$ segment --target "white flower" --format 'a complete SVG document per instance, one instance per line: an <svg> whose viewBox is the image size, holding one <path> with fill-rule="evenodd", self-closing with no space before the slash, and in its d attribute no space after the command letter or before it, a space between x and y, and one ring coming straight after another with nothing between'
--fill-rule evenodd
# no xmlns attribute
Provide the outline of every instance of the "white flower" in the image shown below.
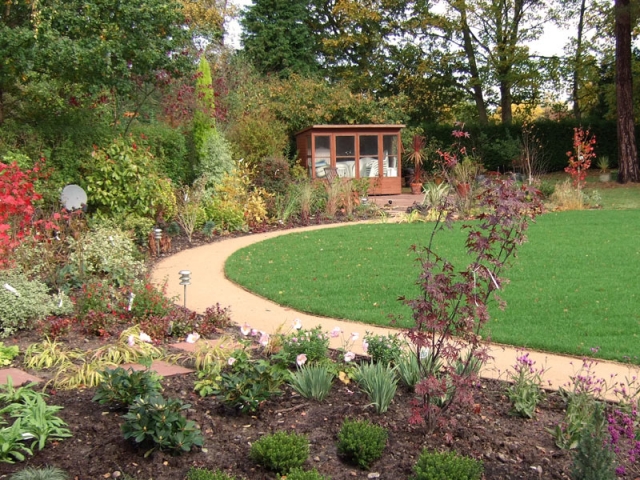
<svg viewBox="0 0 640 480"><path fill-rule="evenodd" d="M345 362L349 362L355 359L355 353L348 351L344 356L344 360Z"/></svg>
<svg viewBox="0 0 640 480"><path fill-rule="evenodd" d="M152 340L150 336L143 332L141 332L139 336L140 340L147 343L152 343Z"/></svg>
<svg viewBox="0 0 640 480"><path fill-rule="evenodd" d="M368 347L369 345L367 341L365 340L363 340L362 343L362 347L365 353L366 352L368 351Z"/></svg>
<svg viewBox="0 0 640 480"><path fill-rule="evenodd" d="M251 332L251 326L246 323L244 323L240 328L242 335L246 336L250 334Z"/></svg>
<svg viewBox="0 0 640 480"><path fill-rule="evenodd" d="M351 335L350 341L356 341L359 337L359 333L357 332L353 332Z"/></svg>
<svg viewBox="0 0 640 480"><path fill-rule="evenodd" d="M227 362L229 366L232 366L236 361L237 360L233 357L229 357Z"/></svg>
<svg viewBox="0 0 640 480"><path fill-rule="evenodd" d="M259 344L264 347L265 347L268 345L269 341L269 336L268 334L264 332L260 332L261 336L260 334Z"/></svg>
<svg viewBox="0 0 640 480"><path fill-rule="evenodd" d="M330 335L331 338L336 338L339 336L342 331L340 327L338 325L331 330Z"/></svg>
<svg viewBox="0 0 640 480"><path fill-rule="evenodd" d="M186 339L186 342L189 343L195 343L199 340L200 336L198 333L194 332L194 333L189 334Z"/></svg>
<svg viewBox="0 0 640 480"><path fill-rule="evenodd" d="M298 318L297 317L294 321L293 328L297 330L300 330L302 327L302 323L300 319Z"/></svg>
<svg viewBox="0 0 640 480"><path fill-rule="evenodd" d="M260 332L256 329L251 329L251 331L250 335L253 336L258 336Z"/></svg>
<svg viewBox="0 0 640 480"><path fill-rule="evenodd" d="M128 344L130 347L134 347L135 345L135 339L133 335L129 335L128 338Z"/></svg>
<svg viewBox="0 0 640 480"><path fill-rule="evenodd" d="M307 358L306 354L302 353L298 355L296 359L296 362L298 366L302 366L306 363L307 359Z"/></svg>

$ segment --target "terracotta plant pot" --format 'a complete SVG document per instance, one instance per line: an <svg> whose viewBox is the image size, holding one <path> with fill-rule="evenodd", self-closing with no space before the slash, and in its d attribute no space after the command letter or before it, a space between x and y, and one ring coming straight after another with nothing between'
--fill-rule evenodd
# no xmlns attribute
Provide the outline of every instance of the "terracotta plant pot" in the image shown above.
<svg viewBox="0 0 640 480"><path fill-rule="evenodd" d="M417 195L421 194L422 192L422 188L423 184L421 183L411 183L410 185L412 194Z"/></svg>
<svg viewBox="0 0 640 480"><path fill-rule="evenodd" d="M469 183L459 183L456 185L456 189L459 196L464 197L468 196L471 188Z"/></svg>

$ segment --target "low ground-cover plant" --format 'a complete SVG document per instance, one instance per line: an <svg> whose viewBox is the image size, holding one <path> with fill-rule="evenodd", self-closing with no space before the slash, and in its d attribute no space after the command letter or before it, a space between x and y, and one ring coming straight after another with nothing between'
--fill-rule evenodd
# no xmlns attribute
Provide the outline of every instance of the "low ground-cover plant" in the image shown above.
<svg viewBox="0 0 640 480"><path fill-rule="evenodd" d="M66 480L69 478L66 472L56 467L50 466L38 468L36 467L27 467L13 474L10 478L10 480Z"/></svg>
<svg viewBox="0 0 640 480"><path fill-rule="evenodd" d="M291 432L280 431L273 434L263 436L251 445L250 454L252 460L268 469L280 474L286 474L292 469L301 467L306 461L309 455L309 442L306 436Z"/></svg>
<svg viewBox="0 0 640 480"><path fill-rule="evenodd" d="M236 476L231 476L219 470L214 471L202 468L191 467L187 474L187 480L236 480Z"/></svg>
<svg viewBox="0 0 640 480"><path fill-rule="evenodd" d="M281 480L330 480L330 477L324 476L319 473L316 469L306 471L300 468L295 468L290 470L286 476L279 476L278 479Z"/></svg>
<svg viewBox="0 0 640 480"><path fill-rule="evenodd" d="M483 465L481 461L469 457L461 456L453 452L431 452L426 449L424 449L414 467L415 475L411 477L411 480L481 480L483 472Z"/></svg>
<svg viewBox="0 0 640 480"><path fill-rule="evenodd" d="M0 366L6 366L11 364L14 358L18 355L19 351L19 347L17 345L9 346L4 346L3 342L0 342Z"/></svg>
<svg viewBox="0 0 640 480"><path fill-rule="evenodd" d="M177 454L189 452L193 446L202 446L204 440L200 430L193 421L187 420L182 413L190 408L190 404L184 404L180 399L165 399L157 392L146 396L137 398L129 408L128 413L123 416L124 421L122 428L125 439L130 439L139 445L151 445L150 449L146 451L145 457L157 449Z"/></svg>
<svg viewBox="0 0 640 480"><path fill-rule="evenodd" d="M368 469L370 465L381 457L387 442L388 435L387 431L383 427L373 424L367 420L360 421L347 419L344 422L338 435L337 449L339 454L346 459L364 469Z"/></svg>
<svg viewBox="0 0 640 480"><path fill-rule="evenodd" d="M354 374L354 378L360 387L367 395L369 399L375 407L377 413L383 413L387 411L396 393L398 380L395 373L395 369L391 364L377 363L362 363L356 368Z"/></svg>
<svg viewBox="0 0 640 480"><path fill-rule="evenodd" d="M544 397L544 392L542 389L542 377L544 369L534 368L535 362L530 358L528 353L524 353L517 358L512 371L507 371L508 379L511 383L507 388L507 395L512 404L512 413L526 418L534 418L537 405Z"/></svg>

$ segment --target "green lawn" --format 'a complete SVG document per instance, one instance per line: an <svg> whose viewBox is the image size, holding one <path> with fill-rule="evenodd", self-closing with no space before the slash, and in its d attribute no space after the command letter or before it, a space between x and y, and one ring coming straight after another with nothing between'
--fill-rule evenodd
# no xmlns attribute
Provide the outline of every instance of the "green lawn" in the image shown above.
<svg viewBox="0 0 640 480"><path fill-rule="evenodd" d="M492 339L497 342L563 353L591 355L591 348L599 347L598 357L639 363L640 305L640 210L591 210L545 214L528 230L529 241L505 276L512 281L501 294L508 304L504 312L492 306L492 319L488 327ZM419 272L409 245L426 243L433 224L370 224L286 235L248 247L235 253L227 262L226 273L230 278L256 293L293 308L321 315L389 326L390 316L399 317L399 325L407 324L411 312L397 299L400 295L412 296L418 293L414 283ZM458 265L469 261L463 249L464 235L456 229L440 235L438 243L441 253Z"/></svg>

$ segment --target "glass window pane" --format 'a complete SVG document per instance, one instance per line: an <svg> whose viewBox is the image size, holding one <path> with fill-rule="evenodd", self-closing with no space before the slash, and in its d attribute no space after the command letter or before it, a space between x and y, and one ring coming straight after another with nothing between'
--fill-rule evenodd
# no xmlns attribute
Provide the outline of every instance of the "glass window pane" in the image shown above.
<svg viewBox="0 0 640 480"><path fill-rule="evenodd" d="M383 135L383 170L384 176L391 177L396 177L399 175L398 168L398 135Z"/></svg>
<svg viewBox="0 0 640 480"><path fill-rule="evenodd" d="M326 175L325 168L331 167L330 148L331 140L331 136L314 136L315 144L314 143L315 160L315 176L318 178L324 178Z"/></svg>
<svg viewBox="0 0 640 480"><path fill-rule="evenodd" d="M336 136L336 156L338 157L351 156L355 155L355 136Z"/></svg>
<svg viewBox="0 0 640 480"><path fill-rule="evenodd" d="M378 136L363 136L365 135L359 137L360 155L361 157L366 156L373 156L377 157L378 153Z"/></svg>

